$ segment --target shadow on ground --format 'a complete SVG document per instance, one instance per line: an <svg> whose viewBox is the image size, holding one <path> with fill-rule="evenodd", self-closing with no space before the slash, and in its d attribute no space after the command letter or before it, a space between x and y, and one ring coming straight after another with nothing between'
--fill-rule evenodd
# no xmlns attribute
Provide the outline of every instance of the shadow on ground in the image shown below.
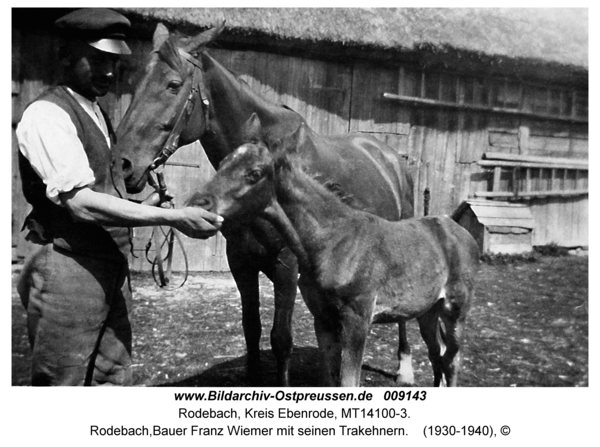
<svg viewBox="0 0 600 447"><path fill-rule="evenodd" d="M246 376L245 369L246 356L242 356L237 358L220 363L211 367L197 375L171 382L166 382L155 385L159 387L245 387L249 386ZM304 347L295 349L290 370L290 382L293 387L318 387L320 353L317 348ZM362 382L368 381L370 386L376 385L381 386L393 386L395 378L393 374L365 364L362 367ZM263 378L267 387L276 385L276 367L274 355L271 350L264 350L260 352L263 365Z"/></svg>

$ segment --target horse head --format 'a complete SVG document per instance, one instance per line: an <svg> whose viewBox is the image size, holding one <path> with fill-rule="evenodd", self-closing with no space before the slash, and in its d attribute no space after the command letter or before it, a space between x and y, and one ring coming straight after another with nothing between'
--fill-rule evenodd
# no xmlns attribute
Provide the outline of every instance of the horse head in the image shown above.
<svg viewBox="0 0 600 447"><path fill-rule="evenodd" d="M223 216L226 221L245 222L252 221L268 208L274 200L273 179L273 157L268 148L263 144L248 143L241 146L223 159L216 174L204 187L201 191L195 193L188 199L186 204L190 206L198 206Z"/></svg>
<svg viewBox="0 0 600 447"><path fill-rule="evenodd" d="M293 132L267 145L261 138L261 124L256 114L252 114L245 126L245 135L250 143L243 144L228 155L222 160L215 175L201 190L193 194L187 201L188 205L201 207L221 215L227 220L246 223L262 214L268 215L273 212L273 207L277 207L274 189L277 172L291 169L294 164L303 169L306 161L298 150L299 146L307 142L307 127L303 123Z"/></svg>
<svg viewBox="0 0 600 447"><path fill-rule="evenodd" d="M117 141L123 160L123 168L127 190L132 193L140 192L145 186L149 170L164 162L176 148L199 139L206 129L207 123L209 99L204 95L205 91L201 53L207 45L215 39L223 29L223 25L208 30L193 36L184 35L177 32L170 32L164 25L158 24L153 39L153 48L133 95L132 101L117 130Z"/></svg>

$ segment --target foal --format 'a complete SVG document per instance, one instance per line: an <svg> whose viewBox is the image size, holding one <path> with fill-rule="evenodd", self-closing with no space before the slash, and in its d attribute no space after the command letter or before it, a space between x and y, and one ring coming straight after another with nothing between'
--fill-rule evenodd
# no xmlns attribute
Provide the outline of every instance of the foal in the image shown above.
<svg viewBox="0 0 600 447"><path fill-rule="evenodd" d="M245 144L224 159L216 175L205 187L190 198L189 204L204 207L223 216L227 220L242 222L260 216L270 221L281 233L298 258L301 271L300 288L304 299L314 318L314 325L320 350L323 355L323 386L359 386L363 353L370 323L391 323L416 318L427 347L434 374L434 386L441 386L444 378L447 385L456 386L459 367L461 334L472 297L479 254L477 245L468 232L448 217L431 217L390 222L370 214L350 208L331 192L296 165L296 161L283 154L274 156L263 145Z"/></svg>

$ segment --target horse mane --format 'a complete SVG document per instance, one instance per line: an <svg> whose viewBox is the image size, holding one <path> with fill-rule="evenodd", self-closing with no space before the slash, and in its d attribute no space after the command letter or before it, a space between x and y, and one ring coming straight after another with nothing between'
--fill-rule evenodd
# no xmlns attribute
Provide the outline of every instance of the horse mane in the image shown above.
<svg viewBox="0 0 600 447"><path fill-rule="evenodd" d="M240 89L245 89L249 93L258 98L262 101L266 102L273 106L298 114L294 109L283 103L276 103L269 100L264 97L257 92L246 80L242 78L241 74L230 68L224 66L217 60L207 51L204 49L201 53L207 57L213 64L221 66L222 69L231 75L231 77L237 81L239 85Z"/></svg>
<svg viewBox="0 0 600 447"><path fill-rule="evenodd" d="M315 184L327 194L333 196L345 205L352 206L354 197L342 188L340 184L331 179L323 179L320 173L311 171L305 159L302 158L300 154L296 152L290 153L283 151L279 151L275 156L273 162L275 174L284 171L291 172L295 171L300 173L313 180Z"/></svg>
<svg viewBox="0 0 600 447"><path fill-rule="evenodd" d="M340 184L331 180L326 180L323 185L326 189L334 194L340 201L346 205L351 206L354 202L354 198L351 194L344 190Z"/></svg>
<svg viewBox="0 0 600 447"><path fill-rule="evenodd" d="M172 69L179 72L182 76L184 73L183 67L179 51L179 50L174 38L170 36L170 38L165 40L165 41L160 47L157 51L159 58L163 61Z"/></svg>

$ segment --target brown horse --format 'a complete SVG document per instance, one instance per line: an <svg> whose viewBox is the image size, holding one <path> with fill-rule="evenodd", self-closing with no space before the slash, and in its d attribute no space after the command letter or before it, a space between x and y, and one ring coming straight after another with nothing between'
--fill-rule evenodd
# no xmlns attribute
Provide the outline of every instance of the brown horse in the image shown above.
<svg viewBox="0 0 600 447"><path fill-rule="evenodd" d="M289 108L271 103L254 93L248 85L223 67L205 51L206 45L218 36L220 28L209 30L194 36L184 36L168 30L159 23L154 35L152 51L142 73L131 103L117 130L117 137L122 154L128 192L140 192L145 186L149 170L163 163L177 147L199 140L213 166L217 167L221 160L241 144L253 141L274 142L292 134L306 121ZM251 384L261 384L259 340L261 335L259 307L259 271L264 272L274 284L275 312L271 342L277 362L277 384L289 385L288 368L292 347L291 320L297 287L297 261L276 230L265 220L259 218L242 226L229 225L222 230L227 242L227 258L242 299L243 327L248 351L247 364ZM308 161L321 176L342 187L353 197L353 205L391 221L413 216L413 199L412 182L395 151L376 139L364 134L354 134L326 137L307 129L303 138L294 149L304 154ZM401 344L399 355L402 365L399 381L411 383L410 351L403 324L399 324Z"/></svg>
<svg viewBox="0 0 600 447"><path fill-rule="evenodd" d="M427 346L434 373L434 385L439 386L444 378L448 386L456 386L459 367L461 334L472 297L479 254L477 244L468 232L448 217L429 217L391 222L347 206L333 194L292 162L288 153L276 151L274 155L263 145L245 144L224 159L216 175L203 189L188 200L188 204L203 207L221 215L227 220L250 220L258 216L264 217L277 228L300 261L300 287L307 306L313 315L318 344L323 356L323 385L359 386L364 347L370 324L400 322L416 317Z"/></svg>

